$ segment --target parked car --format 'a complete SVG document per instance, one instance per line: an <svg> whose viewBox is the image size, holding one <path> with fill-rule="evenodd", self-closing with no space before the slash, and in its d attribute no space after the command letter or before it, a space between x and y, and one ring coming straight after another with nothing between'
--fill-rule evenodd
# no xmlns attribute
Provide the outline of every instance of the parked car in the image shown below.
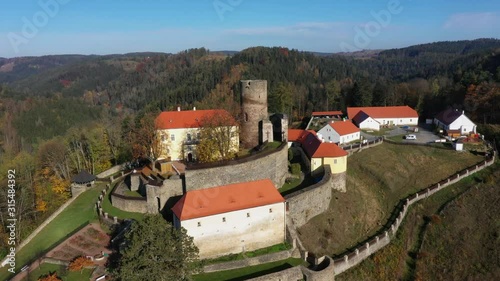
<svg viewBox="0 0 500 281"><path fill-rule="evenodd" d="M407 140L416 140L417 139L416 136L417 135L411 134L410 135L406 135L405 138Z"/></svg>

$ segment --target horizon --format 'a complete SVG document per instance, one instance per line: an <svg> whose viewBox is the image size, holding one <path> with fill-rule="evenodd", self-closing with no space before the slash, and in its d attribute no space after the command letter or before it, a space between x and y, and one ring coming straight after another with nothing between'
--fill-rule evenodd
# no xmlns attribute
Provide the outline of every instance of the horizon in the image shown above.
<svg viewBox="0 0 500 281"><path fill-rule="evenodd" d="M271 47L284 47L306 52L331 53L392 49L436 42L470 40L482 38L500 38L500 30L495 27L500 25L500 3L483 0L476 0L472 8L469 1L461 0L451 3L443 0L418 2L406 0L369 1L365 0L354 2L346 1L305 3L297 0L288 1L280 0L271 2L240 0L213 0L200 2L172 1L165 3L144 3L128 0L117 3L105 1L40 0L27 2L7 2L0 14L0 57L8 58L34 56L73 54L86 55L105 55L152 52L159 53L178 53L188 49L202 47L215 51L239 51L256 46Z"/></svg>

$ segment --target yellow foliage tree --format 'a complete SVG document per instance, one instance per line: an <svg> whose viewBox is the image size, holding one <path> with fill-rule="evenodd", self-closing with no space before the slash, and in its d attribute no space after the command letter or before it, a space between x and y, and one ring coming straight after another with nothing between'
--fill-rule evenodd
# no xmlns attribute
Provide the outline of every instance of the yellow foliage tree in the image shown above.
<svg viewBox="0 0 500 281"><path fill-rule="evenodd" d="M68 267L69 271L77 271L81 270L86 267L89 267L94 265L94 262L87 258L83 256L79 256L81 257L78 257L71 262Z"/></svg>
<svg viewBox="0 0 500 281"><path fill-rule="evenodd" d="M55 271L54 273L50 273L41 277L40 277L36 280L41 281L61 281L61 277L60 279Z"/></svg>

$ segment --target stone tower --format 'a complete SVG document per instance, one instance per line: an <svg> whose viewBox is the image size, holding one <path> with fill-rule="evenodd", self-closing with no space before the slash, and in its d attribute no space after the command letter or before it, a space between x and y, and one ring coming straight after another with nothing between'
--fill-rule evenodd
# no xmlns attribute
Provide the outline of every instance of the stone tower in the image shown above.
<svg viewBox="0 0 500 281"><path fill-rule="evenodd" d="M240 139L244 147L251 148L261 144L263 140L272 140L272 128L271 131L271 136L268 138L269 132L263 132L263 120L268 119L267 87L267 80L241 80L241 97L242 119L240 131Z"/></svg>

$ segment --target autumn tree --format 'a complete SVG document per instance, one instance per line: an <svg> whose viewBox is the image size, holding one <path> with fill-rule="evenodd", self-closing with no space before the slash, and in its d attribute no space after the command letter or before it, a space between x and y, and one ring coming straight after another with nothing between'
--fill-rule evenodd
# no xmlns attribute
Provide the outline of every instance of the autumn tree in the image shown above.
<svg viewBox="0 0 500 281"><path fill-rule="evenodd" d="M237 124L233 117L226 111L220 110L213 114L204 116L202 120L200 120L201 127L200 128L200 141L197 147L198 162L211 162L219 160L224 160L232 158L232 153L236 152L237 147L235 147L238 143L238 133Z"/></svg>
<svg viewBox="0 0 500 281"><path fill-rule="evenodd" d="M138 116L133 132L133 136L134 140L132 146L132 154L136 159L146 157L150 157L156 160L160 156L161 150L161 146L160 139L157 135L155 120L159 113L159 112L155 110L150 112L147 112L141 116Z"/></svg>
<svg viewBox="0 0 500 281"><path fill-rule="evenodd" d="M93 261L88 258L84 257L85 256L80 256L71 261L68 267L69 271L82 271L84 268L93 266L95 265Z"/></svg>
<svg viewBox="0 0 500 281"><path fill-rule="evenodd" d="M141 281L146 280L150 281L191 280L191 276L201 271L201 264L198 259L198 249L195 245L192 237L188 236L185 229L177 229L167 222L159 215L146 215L143 220L134 222L125 237L125 245L124 249L120 251L120 259L116 274L117 278L124 281Z"/></svg>
<svg viewBox="0 0 500 281"><path fill-rule="evenodd" d="M53 272L40 277L36 280L41 281L60 281L62 280L59 276L58 278L57 272Z"/></svg>

